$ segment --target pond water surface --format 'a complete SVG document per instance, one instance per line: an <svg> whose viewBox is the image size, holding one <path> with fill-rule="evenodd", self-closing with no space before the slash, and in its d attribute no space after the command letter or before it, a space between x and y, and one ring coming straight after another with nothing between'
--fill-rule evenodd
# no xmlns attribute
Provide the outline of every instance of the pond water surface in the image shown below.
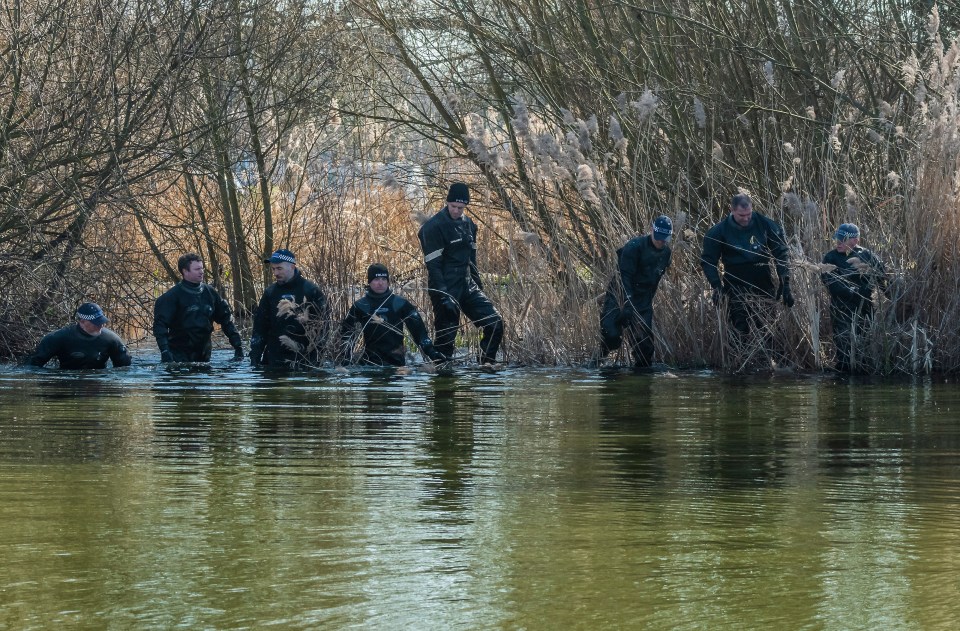
<svg viewBox="0 0 960 631"><path fill-rule="evenodd" d="M573 370L511 369L492 375L461 368L446 375L380 373L265 375L217 357L208 370L171 369L150 363L114 371L75 373L6 367L0 373L0 629L171 628L584 629L960 629L960 386L934 379L886 382L802 376L728 377L706 372L646 374Z"/></svg>

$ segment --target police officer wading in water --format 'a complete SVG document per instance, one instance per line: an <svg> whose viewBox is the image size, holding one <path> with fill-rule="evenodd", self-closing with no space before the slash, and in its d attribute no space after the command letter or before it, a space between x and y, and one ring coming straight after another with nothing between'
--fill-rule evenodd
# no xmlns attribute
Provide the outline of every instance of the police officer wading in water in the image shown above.
<svg viewBox="0 0 960 631"><path fill-rule="evenodd" d="M404 325L406 327L426 358L435 361L447 361L446 357L436 349L430 339L425 325L415 306L390 290L388 268L378 263L368 267L368 292L353 304L341 325L341 361L345 363L353 362L354 337L357 325L361 327L364 345L363 354L355 360L361 364L381 366L405 366Z"/></svg>
<svg viewBox="0 0 960 631"><path fill-rule="evenodd" d="M753 328L763 330L764 326L763 300L774 298L781 300L788 308L794 305L787 264L788 251L782 226L762 214L754 212L751 199L747 194L738 194L732 198L729 216L715 225L708 231L704 240L701 262L702 269L713 290L713 305L719 306L722 298L726 296L729 321L739 333L746 334ZM772 257L780 283L775 287L770 273L769 262ZM718 265L723 262L723 275Z"/></svg>
<svg viewBox="0 0 960 631"><path fill-rule="evenodd" d="M448 358L453 355L456 336L459 328L461 310L482 332L479 361L483 364L494 363L503 335L502 318L482 290L483 286L476 264L476 224L463 214L470 201L468 187L462 183L454 183L449 189L446 206L424 224L418 234L428 273L428 286L435 319L436 349Z"/></svg>
<svg viewBox="0 0 960 631"><path fill-rule="evenodd" d="M178 269L182 277L182 281L161 295L155 303L153 331L163 362L208 362L212 351L211 336L214 322L218 323L235 350L234 360L243 360L242 339L235 326L230 308L214 288L204 283L204 263L196 253L188 253L178 258Z"/></svg>
<svg viewBox="0 0 960 631"><path fill-rule="evenodd" d="M28 361L30 365L42 367L51 359L57 357L61 369L101 369L106 367L108 358L114 367L130 366L132 361L126 347L116 333L104 327L108 320L99 306L94 303L83 303L76 312L76 323L49 334L44 337Z"/></svg>
<svg viewBox="0 0 960 631"><path fill-rule="evenodd" d="M855 224L841 224L835 233L836 247L824 256L823 263L835 266L832 270L820 275L830 294L830 313L837 356L836 367L838 371L849 372L854 368L853 355L853 344L855 340L862 340L868 326L872 322L874 311L873 299L874 287L887 292L887 272L883 263L869 250L859 246L859 229Z"/></svg>
<svg viewBox="0 0 960 631"><path fill-rule="evenodd" d="M250 361L254 367L262 365L277 368L294 367L300 363L317 364L326 342L330 319L329 308L325 295L315 284L305 279L297 268L294 254L286 249L279 249L263 262L269 263L276 282L266 288L255 312L250 350Z"/></svg>
<svg viewBox="0 0 960 631"><path fill-rule="evenodd" d="M652 233L632 238L618 252L618 272L610 282L605 297L600 319L602 341L600 358L621 347L624 328L630 333L635 367L640 368L651 366L654 351L652 302L661 278L670 266L672 253L668 243L673 233L672 222L668 216L660 216L654 221Z"/></svg>

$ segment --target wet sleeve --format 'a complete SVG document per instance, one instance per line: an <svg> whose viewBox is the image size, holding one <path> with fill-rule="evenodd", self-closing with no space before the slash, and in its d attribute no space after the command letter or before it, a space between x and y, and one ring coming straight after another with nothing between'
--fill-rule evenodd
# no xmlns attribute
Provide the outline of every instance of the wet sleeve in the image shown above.
<svg viewBox="0 0 960 631"><path fill-rule="evenodd" d="M355 302L348 311L347 315L345 316L340 325L340 336L342 344L348 344L354 335L356 327L360 322L359 311Z"/></svg>
<svg viewBox="0 0 960 631"><path fill-rule="evenodd" d="M408 301L404 300L404 304L401 308L400 312L402 320L417 346L421 346L427 340L429 340L429 335L425 324L416 307Z"/></svg>
<svg viewBox="0 0 960 631"><path fill-rule="evenodd" d="M260 300L254 314L252 331L250 345L250 356L251 362L257 363L261 362L266 343L266 335L269 329L270 307L270 299L269 292L265 291Z"/></svg>
<svg viewBox="0 0 960 631"><path fill-rule="evenodd" d="M774 259L778 278L782 281L790 276L788 264L789 258L789 250L786 241L784 230L780 224L768 219L768 247Z"/></svg>
<svg viewBox="0 0 960 631"><path fill-rule="evenodd" d="M834 270L827 272L821 273L821 279L832 298L842 299L855 297L856 293L849 283L845 281L838 272L840 268L837 260L829 253L823 258L823 263L836 266Z"/></svg>
<svg viewBox="0 0 960 631"><path fill-rule="evenodd" d="M721 288L721 280L718 267L723 243L721 235L720 224L708 230L704 239L702 253L700 259L701 267L708 282L712 288L717 289Z"/></svg>
<svg viewBox="0 0 960 631"><path fill-rule="evenodd" d="M633 294L633 289L637 271L638 263L640 259L639 252L639 244L634 240L630 240L621 250L618 263L621 282L624 289L626 300L632 303L634 299Z"/></svg>
<svg viewBox="0 0 960 631"><path fill-rule="evenodd" d="M59 343L58 338L54 332L43 337L32 355L28 358L27 363L30 365L40 367L45 366L48 361L54 357L59 349Z"/></svg>
<svg viewBox="0 0 960 631"><path fill-rule="evenodd" d="M425 265L428 273L428 288L432 291L444 294L448 291L443 277L442 256L446 244L441 231L438 227L429 222L421 227L418 236L424 256Z"/></svg>
<svg viewBox="0 0 960 631"><path fill-rule="evenodd" d="M878 288L885 293L888 291L889 277L889 272L885 264L872 252L870 252L870 262L875 274Z"/></svg>
<svg viewBox="0 0 960 631"><path fill-rule="evenodd" d="M132 359L129 354L126 346L118 336L112 342L109 349L109 353L112 364L115 367L124 367L132 365Z"/></svg>
<svg viewBox="0 0 960 631"><path fill-rule="evenodd" d="M231 346L236 349L242 349L242 338L236 328L232 312L227 302L213 289L209 287L214 303L214 312L213 319L220 325L223 332L230 342Z"/></svg>
<svg viewBox="0 0 960 631"><path fill-rule="evenodd" d="M176 300L171 296L165 293L156 300L154 307L154 318L152 331L157 343L158 348L161 352L169 350L169 332L171 323L175 317L176 305Z"/></svg>

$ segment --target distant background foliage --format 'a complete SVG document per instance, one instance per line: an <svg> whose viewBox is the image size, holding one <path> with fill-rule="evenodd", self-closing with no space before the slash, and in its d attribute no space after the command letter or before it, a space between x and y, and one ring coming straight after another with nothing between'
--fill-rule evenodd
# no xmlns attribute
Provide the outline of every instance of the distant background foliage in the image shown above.
<svg viewBox="0 0 960 631"><path fill-rule="evenodd" d="M592 3L584 0L471 2L166 0L1 0L0 29L0 350L9 357L28 351L42 333L66 321L82 299L100 301L120 331L137 338L149 325L154 298L177 278L174 261L186 249L205 257L210 282L231 298L240 317L248 314L270 276L260 258L279 246L296 250L305 273L328 289L341 316L376 259L389 265L404 293L426 308L423 266L415 236L419 221L438 210L450 181L466 180L474 191L470 214L480 223L480 264L507 325L506 360L561 365L583 361L596 347L597 302L613 269L616 248L664 212L675 220L674 264L657 297L658 353L668 364L742 369L756 363L756 343L730 340L722 316L711 306L697 262L704 232L725 214L730 195L742 189L753 194L756 208L786 225L797 304L791 311L771 305L780 366L816 370L830 362L828 303L816 269L839 222L859 224L863 239L894 271L893 293L880 304L878 324L862 344L864 368L878 373L960 369L958 223L960 177L958 5L894 0Z"/></svg>

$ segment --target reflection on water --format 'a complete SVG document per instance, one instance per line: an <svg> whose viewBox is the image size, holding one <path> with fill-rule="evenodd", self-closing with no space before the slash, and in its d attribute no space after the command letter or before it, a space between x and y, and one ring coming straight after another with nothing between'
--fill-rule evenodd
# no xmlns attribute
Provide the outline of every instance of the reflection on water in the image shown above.
<svg viewBox="0 0 960 631"><path fill-rule="evenodd" d="M0 370L0 628L36 629L60 626L139 628L339 627L390 628L955 628L960 622L960 491L956 483L960 454L960 387L935 381L883 382L790 377L737 379L704 373L650 374L517 370L492 375L465 370L449 375L370 372L267 375L228 363L226 354L207 368L185 369L145 365L127 370L75 374L7 368Z"/></svg>

